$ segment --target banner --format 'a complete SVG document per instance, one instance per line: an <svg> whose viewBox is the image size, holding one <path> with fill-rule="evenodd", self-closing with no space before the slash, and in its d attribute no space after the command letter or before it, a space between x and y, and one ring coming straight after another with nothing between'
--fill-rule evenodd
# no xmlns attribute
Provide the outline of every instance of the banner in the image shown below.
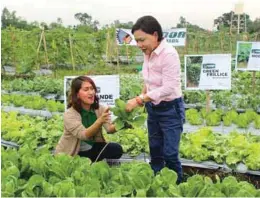
<svg viewBox="0 0 260 198"><path fill-rule="evenodd" d="M137 44L134 38L134 36L131 32L131 29L116 29L116 37L117 45L127 45L136 46Z"/></svg>
<svg viewBox="0 0 260 198"><path fill-rule="evenodd" d="M186 28L175 28L177 29L163 30L163 37L166 39L167 43L168 43L173 46L185 46L186 36Z"/></svg>
<svg viewBox="0 0 260 198"><path fill-rule="evenodd" d="M186 36L186 28L177 28L175 29L163 30L163 36L170 45L175 46L185 46ZM117 45L129 45L133 46L137 45L134 36L131 32L131 29L116 29L116 37Z"/></svg>
<svg viewBox="0 0 260 198"><path fill-rule="evenodd" d="M190 90L227 90L231 89L231 54L211 54L209 55L185 55L185 89Z"/></svg>
<svg viewBox="0 0 260 198"><path fill-rule="evenodd" d="M115 99L119 98L120 96L120 90L119 75L98 75L96 76L87 76L89 77L93 80L97 88L97 94L99 97L99 103L105 106L115 107ZM67 99L69 95L72 80L78 76L65 76L64 79L64 94L65 100L64 98L65 106L65 110L67 107Z"/></svg>
<svg viewBox="0 0 260 198"><path fill-rule="evenodd" d="M236 61L236 70L242 70L247 71L245 70L254 71L260 71L260 42L245 42L239 41L237 42Z"/></svg>

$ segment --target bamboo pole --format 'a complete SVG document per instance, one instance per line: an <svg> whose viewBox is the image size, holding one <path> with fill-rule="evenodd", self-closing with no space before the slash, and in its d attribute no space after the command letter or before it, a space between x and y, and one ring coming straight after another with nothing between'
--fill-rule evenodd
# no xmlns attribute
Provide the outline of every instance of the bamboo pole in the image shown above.
<svg viewBox="0 0 260 198"><path fill-rule="evenodd" d="M16 38L15 35L14 31L12 29L11 34L11 41L12 45L13 57L13 63L16 69L15 74L17 71L16 56L15 55L15 46L14 46Z"/></svg>
<svg viewBox="0 0 260 198"><path fill-rule="evenodd" d="M223 36L224 35L220 34L220 46L223 53L224 51L224 47L223 40Z"/></svg>
<svg viewBox="0 0 260 198"><path fill-rule="evenodd" d="M256 82L255 84L256 78L256 71L253 71L252 74L252 87L253 91L252 89L253 95L255 92L255 86Z"/></svg>
<svg viewBox="0 0 260 198"><path fill-rule="evenodd" d="M126 53L128 65L130 64L129 61L129 56L128 49L128 45L126 43Z"/></svg>
<svg viewBox="0 0 260 198"><path fill-rule="evenodd" d="M232 53L232 48L233 50L232 43L232 33L229 33L229 39L230 51L231 55Z"/></svg>
<svg viewBox="0 0 260 198"><path fill-rule="evenodd" d="M186 36L185 45L185 53L188 54L188 43L189 45L188 39L188 35Z"/></svg>
<svg viewBox="0 0 260 198"><path fill-rule="evenodd" d="M37 49L37 63L39 59L39 52L42 41L43 36L43 32L42 30L39 43ZM40 63L38 63L37 69L40 69Z"/></svg>
<svg viewBox="0 0 260 198"><path fill-rule="evenodd" d="M45 55L45 59L46 63L48 66L49 67L48 53L47 50L46 39L44 31L44 28L43 30L43 40Z"/></svg>
<svg viewBox="0 0 260 198"><path fill-rule="evenodd" d="M117 44L116 43L117 48L116 46L117 52L117 70L119 73L119 48Z"/></svg>
<svg viewBox="0 0 260 198"><path fill-rule="evenodd" d="M109 30L107 32L107 36L106 49L106 63L108 62L108 58L109 54L108 56L109 53L108 53L110 41Z"/></svg>
<svg viewBox="0 0 260 198"><path fill-rule="evenodd" d="M206 112L209 113L210 111L210 90L206 90Z"/></svg>
<svg viewBox="0 0 260 198"><path fill-rule="evenodd" d="M199 52L199 36L196 36L196 51L198 55Z"/></svg>
<svg viewBox="0 0 260 198"><path fill-rule="evenodd" d="M75 64L74 59L72 45L72 41L71 36L69 33L69 37L70 49L71 59L72 63L73 71L75 71Z"/></svg>

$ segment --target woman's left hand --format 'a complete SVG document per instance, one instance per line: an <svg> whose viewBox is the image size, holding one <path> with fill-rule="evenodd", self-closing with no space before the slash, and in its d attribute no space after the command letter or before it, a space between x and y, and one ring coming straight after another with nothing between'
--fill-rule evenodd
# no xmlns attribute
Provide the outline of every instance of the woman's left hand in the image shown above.
<svg viewBox="0 0 260 198"><path fill-rule="evenodd" d="M131 112L132 110L138 106L139 106L136 100L136 98L134 98L129 100L128 99L126 106L126 110L127 112Z"/></svg>

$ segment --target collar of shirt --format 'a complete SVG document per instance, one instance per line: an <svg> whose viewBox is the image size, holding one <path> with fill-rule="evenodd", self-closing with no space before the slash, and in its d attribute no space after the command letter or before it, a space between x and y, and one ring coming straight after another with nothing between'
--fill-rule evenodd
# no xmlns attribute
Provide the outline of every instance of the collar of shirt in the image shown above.
<svg viewBox="0 0 260 198"><path fill-rule="evenodd" d="M157 56L161 53L164 48L166 43L165 39L162 39L160 43L157 48L153 51Z"/></svg>
<svg viewBox="0 0 260 198"><path fill-rule="evenodd" d="M86 110L82 108L81 112L82 124L86 127L88 127L92 125L96 120L96 118L97 118L95 113L94 110Z"/></svg>
<svg viewBox="0 0 260 198"><path fill-rule="evenodd" d="M166 41L165 39L162 39L160 43L157 47L158 48L155 48L151 54L152 55L144 55L144 59L146 59L146 61L150 61L149 60L153 55L154 54L158 56L159 56L159 55L165 47Z"/></svg>

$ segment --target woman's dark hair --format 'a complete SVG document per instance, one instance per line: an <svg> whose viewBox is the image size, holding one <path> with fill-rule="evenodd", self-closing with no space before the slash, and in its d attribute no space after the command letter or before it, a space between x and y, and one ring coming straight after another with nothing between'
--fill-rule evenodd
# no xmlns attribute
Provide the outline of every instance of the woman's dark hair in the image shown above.
<svg viewBox="0 0 260 198"><path fill-rule="evenodd" d="M158 36L158 41L161 41L163 38L163 34L161 26L157 20L152 16L144 16L140 18L139 18L135 24L133 26L131 31L133 35L135 31L140 30L141 30L146 33L149 34L153 35L154 32L157 32Z"/></svg>
<svg viewBox="0 0 260 198"><path fill-rule="evenodd" d="M69 96L69 101L67 107L68 108L72 107L75 109L80 113L82 109L81 102L77 95L82 86L83 82L89 82L93 87L95 91L96 94L97 92L97 88L93 80L90 78L86 76L80 76L78 77L77 77L72 80L70 93ZM90 108L94 110L99 108L99 99L97 95L95 94L94 98L94 102L91 106Z"/></svg>

